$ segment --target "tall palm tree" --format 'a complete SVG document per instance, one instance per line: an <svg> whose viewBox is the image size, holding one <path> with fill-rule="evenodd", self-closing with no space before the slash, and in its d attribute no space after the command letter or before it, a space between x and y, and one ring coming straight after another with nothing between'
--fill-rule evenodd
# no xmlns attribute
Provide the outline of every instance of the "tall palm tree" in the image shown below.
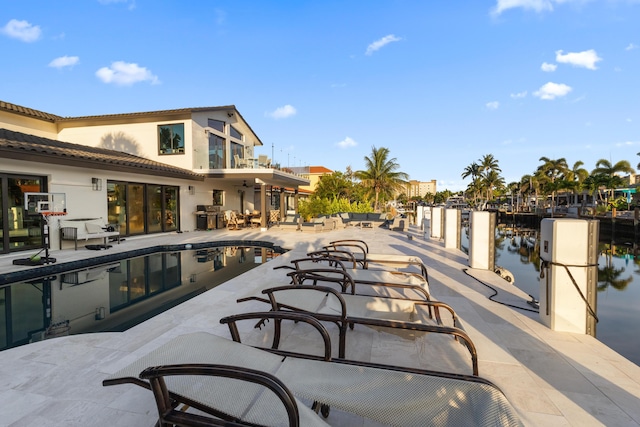
<svg viewBox="0 0 640 427"><path fill-rule="evenodd" d="M562 181L568 171L568 166L565 158L556 159L550 159L544 156L539 159L543 164L538 167L537 171L544 181L543 185L545 186L547 191L551 194L552 198L551 208L553 214L555 206L555 196L559 188L562 188Z"/></svg>
<svg viewBox="0 0 640 427"><path fill-rule="evenodd" d="M585 181L588 177L589 173L586 169L582 167L584 164L581 160L574 163L572 168L568 170L566 174L567 186L572 192L574 197L573 203L576 204L578 197L578 191L583 189L583 185Z"/></svg>
<svg viewBox="0 0 640 427"><path fill-rule="evenodd" d="M495 170L490 170L485 173L482 179L482 182L487 193L487 200L492 200L494 191L502 189L505 185L505 181L503 177Z"/></svg>
<svg viewBox="0 0 640 427"><path fill-rule="evenodd" d="M480 161L480 165L479 163L481 173L485 173L488 171L492 171L501 172L501 169L499 168L498 161L492 154L485 154Z"/></svg>
<svg viewBox="0 0 640 427"><path fill-rule="evenodd" d="M481 181L486 192L487 201L491 200L493 196L493 191L504 185L504 179L498 173L502 171L499 166L498 161L492 154L485 154L480 160L479 167L482 178Z"/></svg>
<svg viewBox="0 0 640 427"><path fill-rule="evenodd" d="M473 162L465 168L461 175L462 179L466 179L468 177L472 177L472 183L468 186L467 191L473 194L474 205L477 201L478 197L478 192L476 191L479 186L477 182L481 174L480 167L479 163Z"/></svg>
<svg viewBox="0 0 640 427"><path fill-rule="evenodd" d="M606 187L609 191L609 198L613 199L615 187L616 188L624 185L624 179L618 174L625 173L634 173L635 171L631 166L629 162L625 160L618 161L617 163L613 164L608 160L604 159L599 159L596 164L596 168L592 172L593 175L602 174L608 177L606 184Z"/></svg>
<svg viewBox="0 0 640 427"><path fill-rule="evenodd" d="M371 157L364 157L366 169L355 172L355 176L375 195L374 210L380 211L379 203L380 195L387 197L392 196L395 192L399 192L404 189L409 178L408 174L398 171L399 165L394 158L389 159L389 149L384 147L378 149L373 145Z"/></svg>

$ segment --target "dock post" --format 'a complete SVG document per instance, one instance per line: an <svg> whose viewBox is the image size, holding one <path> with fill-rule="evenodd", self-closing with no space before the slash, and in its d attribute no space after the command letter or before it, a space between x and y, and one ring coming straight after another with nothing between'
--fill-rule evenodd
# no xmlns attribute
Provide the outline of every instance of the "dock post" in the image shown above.
<svg viewBox="0 0 640 427"><path fill-rule="evenodd" d="M472 268L494 271L495 267L495 238L496 214L491 212L483 211L472 211L470 214L469 225L469 266Z"/></svg>
<svg viewBox="0 0 640 427"><path fill-rule="evenodd" d="M444 247L451 249L460 249L461 225L461 210L457 209L445 209L444 228Z"/></svg>
<svg viewBox="0 0 640 427"><path fill-rule="evenodd" d="M598 264L598 242L599 220L592 220L557 218L544 218L541 223L541 245L540 249L541 267L540 298L540 317L543 324L556 331L580 333L595 336L597 317L596 312Z"/></svg>
<svg viewBox="0 0 640 427"><path fill-rule="evenodd" d="M444 208L440 207L432 207L431 213L430 228L431 230L430 237L436 239L441 239L443 236L443 220L444 222L443 213Z"/></svg>

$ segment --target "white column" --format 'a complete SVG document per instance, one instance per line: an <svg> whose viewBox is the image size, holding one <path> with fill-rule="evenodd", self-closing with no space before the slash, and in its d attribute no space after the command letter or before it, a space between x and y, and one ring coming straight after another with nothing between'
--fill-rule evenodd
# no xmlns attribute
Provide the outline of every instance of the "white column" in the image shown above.
<svg viewBox="0 0 640 427"><path fill-rule="evenodd" d="M475 269L494 270L495 262L495 214L484 211L472 211L470 215L469 240L469 266Z"/></svg>

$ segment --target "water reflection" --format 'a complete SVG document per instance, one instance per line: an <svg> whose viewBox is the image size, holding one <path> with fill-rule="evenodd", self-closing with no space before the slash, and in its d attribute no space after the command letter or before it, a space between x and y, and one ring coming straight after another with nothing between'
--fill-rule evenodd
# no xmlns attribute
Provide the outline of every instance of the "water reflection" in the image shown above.
<svg viewBox="0 0 640 427"><path fill-rule="evenodd" d="M637 244L632 242L620 242L601 233L598 249L597 315L599 319L597 326L597 339L640 366L640 336L634 331L635 325L640 324L640 252ZM495 263L511 272L515 279L515 286L538 300L540 295L540 266L539 235L538 230L501 224L496 227L495 235L496 243ZM462 249L468 253L468 237L469 229L467 225L462 233Z"/></svg>
<svg viewBox="0 0 640 427"><path fill-rule="evenodd" d="M278 255L268 248L234 246L210 248L200 250L157 253L141 257L126 259L111 264L62 273L0 288L0 350L57 336L92 332L125 330L203 292L247 271Z"/></svg>

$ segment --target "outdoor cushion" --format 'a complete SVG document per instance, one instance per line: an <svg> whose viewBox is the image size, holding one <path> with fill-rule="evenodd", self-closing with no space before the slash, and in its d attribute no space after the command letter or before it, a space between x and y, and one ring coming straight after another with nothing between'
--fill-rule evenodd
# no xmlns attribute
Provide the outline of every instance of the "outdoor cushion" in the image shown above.
<svg viewBox="0 0 640 427"><path fill-rule="evenodd" d="M96 233L101 233L104 231L102 227L99 225L95 223L87 222L85 225L87 232L91 234Z"/></svg>

